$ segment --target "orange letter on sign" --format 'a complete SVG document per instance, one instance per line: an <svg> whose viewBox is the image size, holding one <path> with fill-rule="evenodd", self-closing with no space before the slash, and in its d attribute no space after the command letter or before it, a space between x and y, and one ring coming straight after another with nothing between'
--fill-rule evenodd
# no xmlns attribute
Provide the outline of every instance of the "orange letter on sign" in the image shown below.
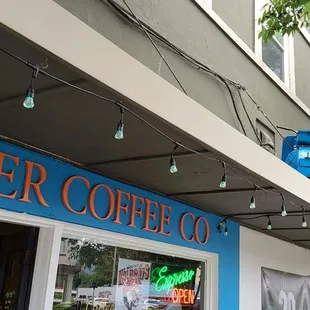
<svg viewBox="0 0 310 310"><path fill-rule="evenodd" d="M137 214L141 219L142 215L142 208L136 209L136 203L137 199L141 201L140 202L142 205L144 202L144 198L137 196L133 194L131 194L131 211L130 222L128 226L131 227L136 228L135 221L135 214Z"/></svg>
<svg viewBox="0 0 310 310"><path fill-rule="evenodd" d="M156 216L156 213L154 212L150 212L150 208L151 204L154 204L155 208L158 208L158 203L147 199L145 199L146 203L145 210L144 225L143 230L145 230L151 232L157 232L158 228L156 225L154 228L150 228L149 225L149 219L155 220Z"/></svg>
<svg viewBox="0 0 310 310"><path fill-rule="evenodd" d="M183 239L189 242L192 242L194 240L194 236L193 234L191 238L187 238L185 235L184 230L184 221L186 217L186 216L190 216L193 221L195 220L195 216L191 213L188 212L183 214L180 220L180 233Z"/></svg>
<svg viewBox="0 0 310 310"><path fill-rule="evenodd" d="M103 220L105 220L109 218L112 214L114 210L115 201L114 197L114 193L112 192L111 188L104 184L98 184L92 189L90 194L89 197L89 208L92 215L93 216L98 219ZM106 189L109 197L109 209L107 214L103 217L98 216L98 214L96 213L94 201L97 190L97 189L101 187L102 187Z"/></svg>
<svg viewBox="0 0 310 310"><path fill-rule="evenodd" d="M198 243L202 245L205 245L207 243L209 236L209 226L207 221L204 217L200 217L196 220L195 227L195 238ZM205 224L205 237L203 241L200 240L199 235L199 225L200 221L203 221Z"/></svg>
<svg viewBox="0 0 310 310"><path fill-rule="evenodd" d="M86 205L81 211L77 211L71 208L71 207L68 200L68 191L71 184L75 179L79 179L82 180L88 189L90 188L90 184L88 180L85 178L81 176L73 176L66 180L66 181L63 186L62 191L62 200L65 207L71 212L75 214L78 214L83 215L86 213L87 207Z"/></svg>
<svg viewBox="0 0 310 310"><path fill-rule="evenodd" d="M126 204L123 206L121 205L122 201L122 195L124 194L129 201L130 199L130 194L126 192L120 191L122 190L117 189L117 200L116 204L115 219L113 222L118 224L122 224L122 222L120 220L120 210L122 209L127 215L128 211L128 205Z"/></svg>
<svg viewBox="0 0 310 310"><path fill-rule="evenodd" d="M45 168L41 165L40 164L29 161L25 161L26 165L26 170L24 182L24 187L22 197L18 200L21 201L30 203L29 197L30 187L32 186L35 193L40 204L46 207L48 207L48 205L45 200L42 194L40 189L40 185L42 185L46 179L46 172ZM33 167L37 167L39 170L39 181L36 183L31 181L32 177Z"/></svg>
<svg viewBox="0 0 310 310"><path fill-rule="evenodd" d="M15 171L11 171L7 173L3 172L3 165L4 159L5 157L9 158L13 160L15 165L18 166L19 164L19 158L8 155L9 154L0 153L0 177L2 176L6 176L11 184L13 182L14 172ZM13 194L1 194L0 192L0 196L3 197L13 199L16 197L17 191L18 190L16 190L11 193Z"/></svg>
<svg viewBox="0 0 310 310"><path fill-rule="evenodd" d="M170 217L169 215L165 217L165 209L167 209L167 210L170 214L172 210L170 206L167 206L163 204L160 204L160 224L158 233L163 235L170 236L171 236L171 232L166 232L164 231L164 227L165 223L169 225L170 223Z"/></svg>

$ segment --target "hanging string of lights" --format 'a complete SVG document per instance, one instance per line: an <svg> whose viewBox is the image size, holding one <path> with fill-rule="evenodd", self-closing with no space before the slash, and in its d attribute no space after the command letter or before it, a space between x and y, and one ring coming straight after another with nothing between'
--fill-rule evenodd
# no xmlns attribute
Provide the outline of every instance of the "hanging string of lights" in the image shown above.
<svg viewBox="0 0 310 310"><path fill-rule="evenodd" d="M271 217L283 217L283 212L281 208L281 212L269 213L263 213L258 215L252 216L242 214L224 217L219 223L217 227L217 230L220 234L225 226L224 236L228 236L227 220L231 219L243 221L241 220L255 220L263 218L266 218L268 221L266 226L266 230L271 231L272 229ZM286 214L287 217L297 217L301 216L301 225L302 229L307 227L307 223L306 216L310 215L310 211L307 212L304 206L300 206L301 210L300 212L290 213L291 214Z"/></svg>
<svg viewBox="0 0 310 310"><path fill-rule="evenodd" d="M163 42L179 55L191 63L197 66L198 70L201 69L212 75L224 83L228 90L231 98L236 115L242 129L243 133L247 136L246 132L237 110L235 100L229 85L236 87L240 100L252 129L260 145L263 145L261 140L255 129L255 127L249 115L242 97L241 90L245 92L260 113L261 112L274 129L289 147L293 150L293 148L278 129L279 127L274 125L270 118L266 114L250 94L245 87L219 74L204 64L201 63L174 45L159 34L153 29L138 19L129 5L126 0L122 0L129 12L125 10L113 0L107 0L121 15L131 22L141 30L143 31L167 66L185 94L187 93L171 67L153 40L151 36L152 35ZM249 206L251 210L256 208L255 199L255 194L258 188L267 192L276 193L273 191L269 191L261 187L254 184L254 189ZM224 172L220 184L220 188L226 188L227 182L227 175L226 164L220 159ZM284 202L285 198L281 192L280 194L282 199L281 216L288 216ZM174 173L177 172L175 159L171 155L170 165L171 167L170 172ZM223 222L221 220L219 227L225 223L225 230L224 235L228 236L227 220ZM271 229L271 224L270 219L268 216L269 221L267 227ZM299 208L300 206L291 201L291 203ZM308 224L303 220L303 227ZM235 168L232 167L235 172L237 172ZM247 178L245 179L250 183L251 183Z"/></svg>
<svg viewBox="0 0 310 310"><path fill-rule="evenodd" d="M117 126L117 130L115 135L115 139L120 140L124 138L124 111L125 111L123 106L121 106L120 109L120 113L121 115L120 120Z"/></svg>
<svg viewBox="0 0 310 310"><path fill-rule="evenodd" d="M26 97L23 103L23 107L30 109L35 107L34 99L35 93L34 82L40 74L50 78L76 90L95 97L117 106L120 110L120 120L117 126L115 137L118 141L124 138L124 115L125 111L135 117L162 136L174 144L174 148L170 160L170 172L174 173L178 172L176 161L174 155L178 148L182 148L190 152L210 160L218 162L222 165L223 171L223 175L219 186L223 189L226 188L228 176L227 171L227 167L244 179L247 182L254 187L254 189L249 208L254 209L255 203L255 194L258 189L268 193L279 195L280 194L282 198L282 216L287 215L284 203L285 196L281 193L273 190L266 189L254 183L241 173L234 167L225 162L221 159L211 157L203 153L190 148L180 142L178 142L142 117L127 107L120 101L109 98L70 83L49 73L40 66L25 60L2 47L0 47L0 51L29 67L32 71L32 75L30 85L26 93ZM226 236L228 235L227 218L226 218L220 222L219 226L220 228L225 227L224 234ZM307 224L305 218L306 211L305 207L302 207L304 211L302 220L303 226ZM288 201L294 206L301 207L301 206L292 201ZM235 216L234 219L238 219Z"/></svg>

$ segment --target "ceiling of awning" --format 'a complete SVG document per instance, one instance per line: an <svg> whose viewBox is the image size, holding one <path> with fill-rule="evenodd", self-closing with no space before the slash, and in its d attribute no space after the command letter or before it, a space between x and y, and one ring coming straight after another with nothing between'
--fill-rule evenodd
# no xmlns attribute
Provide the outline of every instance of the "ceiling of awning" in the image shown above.
<svg viewBox="0 0 310 310"><path fill-rule="evenodd" d="M254 175L218 154L211 153L198 141L144 110L126 99L92 80L60 60L22 38L10 33L4 27L0 29L1 46L35 64L44 62L48 56L49 72L69 82L123 102L141 116L170 136L193 149L205 152L208 156L223 159L236 169L250 181L266 189L268 191L257 190L256 195L256 210L250 210L249 205L253 190L253 185L229 168L227 189L220 189L219 185L223 172L222 165L218 162L179 149L175 155L179 172L175 174L169 174L169 159L175 145L128 113L124 114L125 130L125 140L117 141L114 136L120 116L119 108L108 103L64 86L44 76L39 76L35 82L36 96L34 109L24 109L22 104L32 73L29 68L6 55L0 52L0 109L0 134L18 141L57 155L104 175L119 179L168 196L196 207L223 216L228 216L249 227L310 248L309 228L301 228L301 209L291 204L289 200L301 205L303 203L289 193L284 193L287 197L285 209L294 216L280 217L282 198L274 189L275 186ZM272 217L272 232L266 230L268 220L266 216L261 217L261 213L276 213L280 215Z"/></svg>

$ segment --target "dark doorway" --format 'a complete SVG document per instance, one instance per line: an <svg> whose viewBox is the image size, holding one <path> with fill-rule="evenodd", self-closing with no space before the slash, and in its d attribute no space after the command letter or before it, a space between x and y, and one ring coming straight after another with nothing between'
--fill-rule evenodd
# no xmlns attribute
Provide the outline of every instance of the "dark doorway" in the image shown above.
<svg viewBox="0 0 310 310"><path fill-rule="evenodd" d="M0 310L24 310L28 309L32 280L37 243L39 229L37 228L11 224L0 222Z"/></svg>

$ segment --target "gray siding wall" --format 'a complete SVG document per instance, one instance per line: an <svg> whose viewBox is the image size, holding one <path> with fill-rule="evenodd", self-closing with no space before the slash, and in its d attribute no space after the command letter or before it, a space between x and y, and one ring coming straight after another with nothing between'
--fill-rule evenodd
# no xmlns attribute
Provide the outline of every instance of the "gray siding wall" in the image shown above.
<svg viewBox="0 0 310 310"><path fill-rule="evenodd" d="M295 68L296 90L296 95L310 108L310 45L306 39L300 34L296 34L294 39L295 59ZM310 129L310 126L306 127Z"/></svg>
<svg viewBox="0 0 310 310"><path fill-rule="evenodd" d="M218 0L213 0L212 5L213 10L222 18L225 22L253 51L254 49L254 32L255 4L255 0L240 0L236 1Z"/></svg>
<svg viewBox="0 0 310 310"><path fill-rule="evenodd" d="M297 107L238 47L190 0L126 0L137 16L170 41L197 59L206 64L221 74L245 86L269 117L278 125L285 125L296 129L309 128L309 117ZM176 82L145 35L117 14L105 0L56 0L56 2L155 72L170 83L178 87ZM202 72L185 61L160 43L157 43L186 89L190 97L240 131L240 126L237 120L229 93L223 83L212 76ZM259 118L259 127L266 126L271 134L275 131L244 93L244 101L251 118L255 124ZM255 136L246 117L236 90L233 90L237 108L248 135L251 139L256 140ZM282 140L279 136L275 135L277 154L281 154ZM248 30L243 30L244 41L252 45ZM214 0L215 6L219 8L216 2L221 0ZM240 16L240 20L245 18Z"/></svg>

